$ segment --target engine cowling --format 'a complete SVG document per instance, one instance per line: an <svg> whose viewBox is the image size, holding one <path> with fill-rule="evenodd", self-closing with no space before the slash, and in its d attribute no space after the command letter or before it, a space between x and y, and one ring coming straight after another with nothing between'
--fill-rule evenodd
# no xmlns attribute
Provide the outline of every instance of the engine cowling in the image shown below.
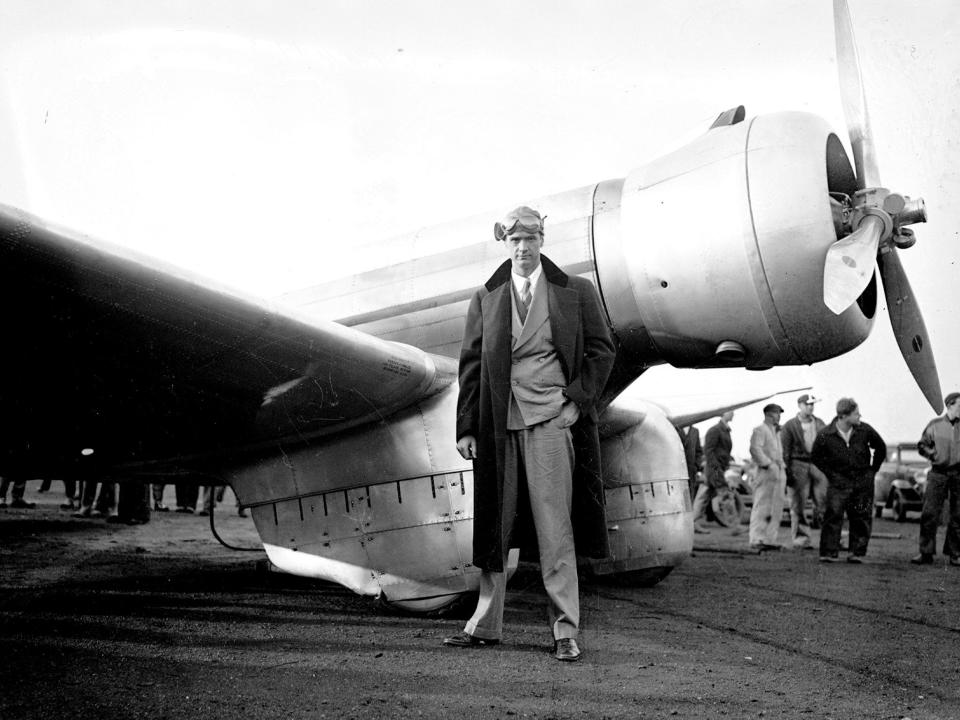
<svg viewBox="0 0 960 720"><path fill-rule="evenodd" d="M733 125L715 128L687 146L634 170L626 179L600 183L595 196L594 241L597 270L604 300L624 349L640 358L653 356L679 367L743 366L757 370L777 365L808 364L840 355L863 342L870 332L876 307L876 282L874 278L858 302L837 317L822 302L823 264L828 247L837 240L831 193L851 194L856 188L854 175L840 141L821 118L805 113L783 113L761 116Z"/></svg>

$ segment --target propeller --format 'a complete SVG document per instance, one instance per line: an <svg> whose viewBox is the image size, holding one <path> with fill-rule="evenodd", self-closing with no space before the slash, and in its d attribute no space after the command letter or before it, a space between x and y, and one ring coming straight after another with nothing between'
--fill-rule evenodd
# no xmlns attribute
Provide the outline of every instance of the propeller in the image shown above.
<svg viewBox="0 0 960 720"><path fill-rule="evenodd" d="M897 247L905 248L915 244L914 232L905 225L927 221L923 199L914 200L887 190L881 184L849 9L846 0L834 0L835 35L841 95L856 171L858 189L846 213L849 217L850 233L833 244L828 250L825 261L823 294L824 302L831 311L839 315L856 301L872 279L874 264L878 265L894 335L908 367L925 397L936 412L942 412L941 388L930 342L921 313L897 253Z"/></svg>

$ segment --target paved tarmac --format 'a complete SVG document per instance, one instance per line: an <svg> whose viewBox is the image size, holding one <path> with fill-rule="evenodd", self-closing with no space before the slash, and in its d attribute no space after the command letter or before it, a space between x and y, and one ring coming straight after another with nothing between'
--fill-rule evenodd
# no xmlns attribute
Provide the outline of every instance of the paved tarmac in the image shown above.
<svg viewBox="0 0 960 720"><path fill-rule="evenodd" d="M0 510L0 718L457 718L960 718L960 567L909 565L916 548L917 523L878 519L865 566L818 564L815 551L748 552L745 539L717 526L710 535L698 536L694 556L653 589L587 582L582 586L584 660L565 665L552 660L537 567L523 564L509 587L504 645L475 651L444 648L439 640L463 625L458 617L423 618L393 614L343 588L259 570L262 553L228 551L211 537L207 518L156 512L151 523L141 527L111 526L100 520L79 520L58 509L60 484L55 482L51 494L39 495L31 482L27 497L40 503L35 510ZM257 545L253 526L225 503L216 513L217 530L233 545Z"/></svg>

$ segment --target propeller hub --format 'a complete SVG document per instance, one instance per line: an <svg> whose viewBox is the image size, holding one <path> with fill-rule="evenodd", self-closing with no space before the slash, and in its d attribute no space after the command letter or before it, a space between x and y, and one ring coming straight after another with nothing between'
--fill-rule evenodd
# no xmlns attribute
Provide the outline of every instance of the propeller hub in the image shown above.
<svg viewBox="0 0 960 720"><path fill-rule="evenodd" d="M908 196L894 193L883 187L874 187L858 191L852 201L852 209L849 213L849 232L856 230L867 217L875 217L881 220L883 227L880 239L881 246L887 244L891 241L899 247L908 247L914 243L913 233L908 231L906 226L921 222L926 222L927 218L925 203L922 198L912 199Z"/></svg>

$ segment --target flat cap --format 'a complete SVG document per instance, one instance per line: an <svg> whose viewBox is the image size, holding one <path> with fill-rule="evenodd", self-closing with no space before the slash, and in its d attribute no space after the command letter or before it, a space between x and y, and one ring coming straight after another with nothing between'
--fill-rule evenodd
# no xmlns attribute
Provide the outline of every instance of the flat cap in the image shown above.
<svg viewBox="0 0 960 720"><path fill-rule="evenodd" d="M960 398L960 392L952 392L947 394L944 400L944 404L947 406L951 405L954 401Z"/></svg>
<svg viewBox="0 0 960 720"><path fill-rule="evenodd" d="M781 406L775 403L771 403L764 406L763 410L764 414L772 412L779 412L781 413L785 411Z"/></svg>

